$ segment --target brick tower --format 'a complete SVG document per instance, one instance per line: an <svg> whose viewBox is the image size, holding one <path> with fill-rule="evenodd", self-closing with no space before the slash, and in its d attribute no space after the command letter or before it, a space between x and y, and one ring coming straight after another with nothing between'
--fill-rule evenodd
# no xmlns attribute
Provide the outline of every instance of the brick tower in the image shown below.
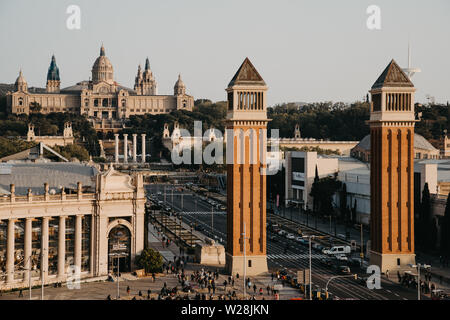
<svg viewBox="0 0 450 320"><path fill-rule="evenodd" d="M244 272L244 262L247 276L260 274L268 271L266 252L266 178L265 173L266 163L265 159L267 118L266 103L267 85L247 57L230 82L226 90L228 95L227 132L227 235L226 266L229 273L234 274L238 273L242 276ZM244 259L244 247L245 249L245 262Z"/></svg>
<svg viewBox="0 0 450 320"><path fill-rule="evenodd" d="M371 188L371 252L370 257L371 263L379 266L382 272L403 268L407 265L415 263L414 244L414 197L413 193L414 155L414 125L416 121L414 111L414 96L415 88L409 79L393 59L374 84L370 91L372 100L369 124L370 124L371 146L370 170Z"/></svg>

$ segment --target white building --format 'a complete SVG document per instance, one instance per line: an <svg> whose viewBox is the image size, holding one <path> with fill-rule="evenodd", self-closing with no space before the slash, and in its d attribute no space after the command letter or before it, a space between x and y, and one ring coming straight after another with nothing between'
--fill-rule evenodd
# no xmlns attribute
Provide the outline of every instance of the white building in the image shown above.
<svg viewBox="0 0 450 320"><path fill-rule="evenodd" d="M316 152L307 152L289 151L285 153L285 202L286 206L293 204L299 205L306 210L307 207L312 208L312 199L309 195L315 177L316 167L320 178L336 174L338 171L338 159L336 158L318 156Z"/></svg>

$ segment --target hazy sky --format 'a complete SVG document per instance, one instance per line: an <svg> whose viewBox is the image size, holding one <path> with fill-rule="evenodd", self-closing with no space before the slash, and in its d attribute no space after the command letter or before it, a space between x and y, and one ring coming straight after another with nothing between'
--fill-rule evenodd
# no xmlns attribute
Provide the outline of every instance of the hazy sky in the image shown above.
<svg viewBox="0 0 450 320"><path fill-rule="evenodd" d="M227 99L224 89L247 55L269 86L269 104L291 101L354 101L362 98L393 57L403 68L407 63L408 37L411 41L413 66L423 70L412 79L417 89L416 100L426 102L426 95L434 96L437 102L450 101L450 0L417 1L413 0L384 1L380 0L316 0L312 1L290 0L265 1L261 0L215 0L103 1L56 0L50 1L0 1L0 83L13 83L21 67L29 86L45 87L46 75L52 53L56 56L63 88L88 78L102 42L113 65L115 80L124 86L133 87L138 64L144 65L147 55L161 94L172 94L177 75L181 73L189 94L197 98L208 98L214 101ZM66 26L67 6L77 4L81 10L81 30L69 30ZM381 8L381 30L370 30L366 27L367 7L374 4Z"/></svg>

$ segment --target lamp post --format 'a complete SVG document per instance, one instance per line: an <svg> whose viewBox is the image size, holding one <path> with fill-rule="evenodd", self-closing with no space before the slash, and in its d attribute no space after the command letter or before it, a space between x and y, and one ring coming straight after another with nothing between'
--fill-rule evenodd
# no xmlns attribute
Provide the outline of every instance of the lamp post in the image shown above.
<svg viewBox="0 0 450 320"><path fill-rule="evenodd" d="M312 257L311 242L312 238L316 238L316 236L312 235L306 235L308 236L303 236L303 238L308 238L309 240L309 300L312 300Z"/></svg>
<svg viewBox="0 0 450 320"><path fill-rule="evenodd" d="M214 214L214 207L215 206L211 205L211 232L213 235L214 220L213 218Z"/></svg>
<svg viewBox="0 0 450 320"><path fill-rule="evenodd" d="M360 255L361 259L364 259L364 255L363 248L364 247L363 242L363 224L361 223L360 227L361 231L360 229L361 237L361 244L360 242L361 251Z"/></svg>
<svg viewBox="0 0 450 320"><path fill-rule="evenodd" d="M424 264L420 264L421 263L417 264L410 264L409 266L413 268L416 268L418 273L417 286L418 292L417 290L418 296L418 300L421 300L420 283L420 270L421 268L428 269L432 266L430 265Z"/></svg>

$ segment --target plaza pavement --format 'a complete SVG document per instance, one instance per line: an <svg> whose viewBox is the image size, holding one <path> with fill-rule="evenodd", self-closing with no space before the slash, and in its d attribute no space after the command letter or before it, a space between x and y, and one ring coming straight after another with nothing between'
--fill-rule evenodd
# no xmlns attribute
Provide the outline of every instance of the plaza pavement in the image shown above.
<svg viewBox="0 0 450 320"><path fill-rule="evenodd" d="M105 300L109 294L113 300L117 298L117 282L91 279L90 282L80 283L80 289L69 289L64 285L59 288L48 286L44 288L44 300ZM147 299L147 290L151 290L151 298L157 299L158 293L166 282L168 288L172 288L178 285L178 289L182 289L175 274L168 273L157 273L155 283L151 277L143 277L139 278L130 274L122 274L120 278L119 285L120 299L124 300L137 299ZM213 267L200 265L189 261L185 266L185 272L189 276L193 271L202 269L214 271L219 270L219 278L216 282L216 292L214 296L215 301L218 296L234 290L239 298L243 297L243 278L235 279L235 284L232 289L228 284L225 292L223 282L229 277L223 273L225 267L221 266ZM179 256L179 249L176 244L172 241L169 247L163 247L162 240L162 234L158 234L157 230L150 224L149 231L149 246L156 250L160 251L166 261L170 260L173 261L174 256ZM271 276L269 274L256 277L250 277L251 281L256 284L257 288L256 294L253 293L253 288L246 293L248 298L254 295L257 300L273 300L274 296L268 295L266 289L267 285L271 286L278 283L271 281ZM24 288L22 292L24 297L19 297L19 291L5 292L0 296L0 300L28 300L29 297L28 288ZM284 287L279 294L281 300L302 297L301 291L288 287ZM41 300L41 287L32 289L32 300ZM204 293L209 300L208 289L195 288L200 294ZM191 299L195 296L195 293L188 293L180 292L181 297L188 294ZM261 297L258 292L260 286L264 293ZM127 294L127 287L130 286L130 294ZM141 291L142 297L137 294ZM192 262L192 257L188 260Z"/></svg>

